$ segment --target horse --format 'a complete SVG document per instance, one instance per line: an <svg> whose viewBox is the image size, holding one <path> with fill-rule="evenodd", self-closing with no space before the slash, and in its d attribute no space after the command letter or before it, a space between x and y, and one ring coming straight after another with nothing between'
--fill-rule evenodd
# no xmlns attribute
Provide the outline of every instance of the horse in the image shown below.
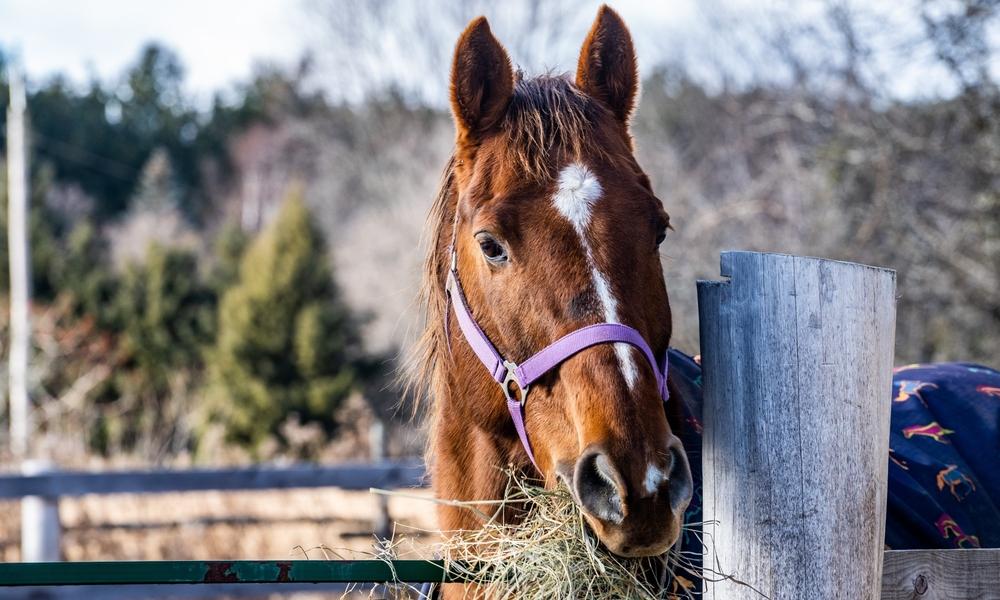
<svg viewBox="0 0 1000 600"><path fill-rule="evenodd" d="M456 131L455 145L428 220L431 234L422 278L427 324L418 345L416 382L431 396L428 465L434 496L450 501L502 500L508 483L505 466L550 486L566 485L593 533L611 552L624 557L659 556L677 543L693 488L688 458L678 436L683 417L675 403L667 402L673 387L665 373L672 320L659 250L671 225L669 217L636 159L628 124L635 108L639 80L634 46L627 26L614 10L602 5L581 49L575 75L527 77L513 68L509 56L483 16L472 21L458 38L451 69L450 100ZM479 523L471 511L443 502L437 506L440 527L447 531L475 529ZM459 586L444 586L445 599L465 593ZM501 518L517 520L512 511Z"/></svg>

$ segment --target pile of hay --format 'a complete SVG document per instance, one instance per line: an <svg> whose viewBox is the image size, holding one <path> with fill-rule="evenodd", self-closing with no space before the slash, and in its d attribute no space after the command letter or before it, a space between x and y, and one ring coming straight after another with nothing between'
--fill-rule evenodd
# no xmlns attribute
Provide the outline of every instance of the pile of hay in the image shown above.
<svg viewBox="0 0 1000 600"><path fill-rule="evenodd" d="M489 599L552 600L558 598L574 598L582 600L680 598L690 597L691 581L681 575L680 556L627 559L616 556L600 545L586 524L579 508L565 489L547 490L511 476L505 500L497 503L453 503L475 512L484 523L479 530L450 533L438 549L449 571L464 580L478 585ZM524 519L516 524L504 524L499 517L503 511L522 511Z"/></svg>

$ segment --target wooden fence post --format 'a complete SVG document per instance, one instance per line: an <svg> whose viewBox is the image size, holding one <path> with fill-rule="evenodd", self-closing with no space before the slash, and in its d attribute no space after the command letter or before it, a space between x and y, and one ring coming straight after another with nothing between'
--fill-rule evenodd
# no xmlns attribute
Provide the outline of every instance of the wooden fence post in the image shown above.
<svg viewBox="0 0 1000 600"><path fill-rule="evenodd" d="M756 590L731 579L706 584L706 598L725 600L768 598L784 600L814 598L879 599L885 522L891 380L895 326L894 271L832 260L747 252L723 252L720 271L729 281L698 282L702 362L704 371L704 429L703 474L706 580L718 579L718 571L748 584Z"/></svg>
<svg viewBox="0 0 1000 600"><path fill-rule="evenodd" d="M61 526L59 514L59 497L27 496L21 499L21 562L52 562L61 560ZM22 472L26 475L35 475L52 471L52 465L46 461L38 460L27 460L22 463Z"/></svg>

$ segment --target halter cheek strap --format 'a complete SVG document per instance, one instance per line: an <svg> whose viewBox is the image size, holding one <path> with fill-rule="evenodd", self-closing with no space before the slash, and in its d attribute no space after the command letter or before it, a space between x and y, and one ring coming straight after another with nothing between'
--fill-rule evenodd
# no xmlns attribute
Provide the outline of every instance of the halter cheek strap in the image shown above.
<svg viewBox="0 0 1000 600"><path fill-rule="evenodd" d="M625 343L640 349L655 374L658 389L664 402L669 400L669 392L667 387L668 363L666 356L661 364L644 338L636 329L619 323L599 323L576 330L556 340L520 364L503 358L475 320L470 309L458 278L454 253L447 279L446 290L453 306L460 329L468 344L493 378L501 387L518 436L532 463L538 468L526 430L525 421L525 406L530 385L549 371L580 351L595 345L609 343ZM446 338L448 324L446 315Z"/></svg>

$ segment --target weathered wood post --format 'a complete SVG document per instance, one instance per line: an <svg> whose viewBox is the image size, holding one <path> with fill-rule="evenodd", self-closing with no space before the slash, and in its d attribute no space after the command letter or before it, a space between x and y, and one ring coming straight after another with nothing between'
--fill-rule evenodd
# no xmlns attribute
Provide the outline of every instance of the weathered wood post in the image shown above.
<svg viewBox="0 0 1000 600"><path fill-rule="evenodd" d="M885 522L891 380L895 326L894 271L832 260L747 252L723 252L720 272L730 280L698 282L702 361L704 372L704 422L703 479L707 580L720 578L713 571L736 577L772 599L879 599ZM759 599L758 592L731 579L706 584L706 597L714 600Z"/></svg>

